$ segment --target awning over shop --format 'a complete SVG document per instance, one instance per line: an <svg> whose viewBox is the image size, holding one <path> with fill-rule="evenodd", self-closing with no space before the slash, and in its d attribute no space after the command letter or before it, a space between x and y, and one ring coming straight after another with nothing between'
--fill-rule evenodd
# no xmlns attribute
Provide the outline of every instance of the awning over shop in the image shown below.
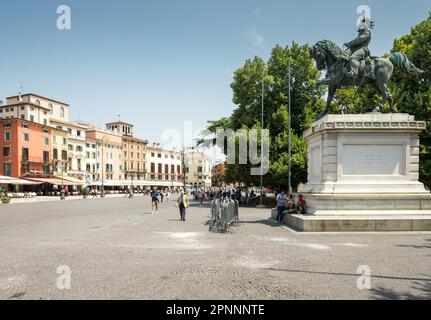
<svg viewBox="0 0 431 320"><path fill-rule="evenodd" d="M78 184L70 181L53 178L27 178L28 180L36 182L39 182L39 184L43 183L47 183L53 185L59 186L63 185L66 186L73 186Z"/></svg>
<svg viewBox="0 0 431 320"><path fill-rule="evenodd" d="M73 177L68 176L64 176L63 178L60 176L55 176L55 178L61 180L61 179L71 182L75 183L73 184L76 185L82 185L85 183L81 180Z"/></svg>
<svg viewBox="0 0 431 320"><path fill-rule="evenodd" d="M115 187L126 186L123 181L115 180L104 180L103 183L105 187ZM91 184L91 186L101 186L102 184L102 182L100 181L93 181Z"/></svg>
<svg viewBox="0 0 431 320"><path fill-rule="evenodd" d="M135 181L127 180L104 180L104 186L107 187L132 187L130 186L137 187L182 187L183 183L182 182L174 181L175 182L169 181L165 181L157 180L159 181L137 180L133 180ZM96 186L98 187L102 185L102 181L93 181L90 186Z"/></svg>
<svg viewBox="0 0 431 320"><path fill-rule="evenodd" d="M17 185L36 185L41 184L41 183L34 181L32 181L21 179L10 177L4 176L0 176L0 184Z"/></svg>

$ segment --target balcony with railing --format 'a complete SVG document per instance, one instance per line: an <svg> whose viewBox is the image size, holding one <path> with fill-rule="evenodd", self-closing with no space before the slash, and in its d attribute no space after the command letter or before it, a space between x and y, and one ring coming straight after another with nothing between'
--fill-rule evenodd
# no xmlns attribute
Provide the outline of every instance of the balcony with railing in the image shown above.
<svg viewBox="0 0 431 320"><path fill-rule="evenodd" d="M196 178L197 177L209 178L210 176L210 174L209 173L201 172L196 172L193 174Z"/></svg>
<svg viewBox="0 0 431 320"><path fill-rule="evenodd" d="M47 161L49 160L37 157L31 157L23 156L21 163L21 176L25 176L29 177L31 176L42 177L51 176L52 174L52 164Z"/></svg>
<svg viewBox="0 0 431 320"><path fill-rule="evenodd" d="M86 174L86 170L80 169L76 169L68 168L68 174L75 175L84 175Z"/></svg>

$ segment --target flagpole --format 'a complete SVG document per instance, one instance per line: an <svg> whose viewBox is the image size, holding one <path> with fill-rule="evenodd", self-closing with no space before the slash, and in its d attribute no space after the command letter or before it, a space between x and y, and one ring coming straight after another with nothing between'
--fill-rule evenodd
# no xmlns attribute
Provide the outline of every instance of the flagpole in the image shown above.
<svg viewBox="0 0 431 320"><path fill-rule="evenodd" d="M292 185L291 178L292 172L291 168L292 160L291 162L292 154L292 146L291 125L291 118L292 120L291 113L291 61L289 58L288 83L289 81L288 88L288 100L289 105L288 110L289 108L288 114L289 112L288 129L288 147L289 153L288 157L289 165L288 182L289 194L292 194Z"/></svg>
<svg viewBox="0 0 431 320"><path fill-rule="evenodd" d="M261 116L261 150L263 150L263 140L264 120L264 72L262 75L262 97ZM260 186L261 191L260 202L260 206L263 206L263 163L261 163ZM263 155L261 152L261 161L263 161Z"/></svg>

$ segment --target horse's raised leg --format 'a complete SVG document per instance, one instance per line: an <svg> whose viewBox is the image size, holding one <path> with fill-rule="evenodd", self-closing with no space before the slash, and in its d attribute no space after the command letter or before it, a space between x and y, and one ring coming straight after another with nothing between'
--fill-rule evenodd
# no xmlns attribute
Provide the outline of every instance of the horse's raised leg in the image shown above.
<svg viewBox="0 0 431 320"><path fill-rule="evenodd" d="M380 106L380 110L382 110L384 106L388 99L389 94L387 86L387 84L383 82L378 82L377 85L379 89L378 90L382 96L382 101ZM391 106L391 110L392 112L392 108Z"/></svg>
<svg viewBox="0 0 431 320"><path fill-rule="evenodd" d="M335 95L337 88L338 87L333 86L329 86L328 91L328 95L327 104L326 108L328 112L330 108L330 107Z"/></svg>
<svg viewBox="0 0 431 320"><path fill-rule="evenodd" d="M337 87L333 86L329 86L328 91L328 95L326 108L320 113L317 120L319 120L322 118L329 112L331 104L333 100L335 93L337 89Z"/></svg>
<svg viewBox="0 0 431 320"><path fill-rule="evenodd" d="M378 93L382 96L382 101L381 105L375 107L372 112L375 113L380 113L381 111L381 107L383 107L387 99L386 93L385 91L381 89L381 87L378 83L374 83L373 86L377 92Z"/></svg>
<svg viewBox="0 0 431 320"><path fill-rule="evenodd" d="M394 113L395 109L394 111L394 99L392 95L388 92L388 97L390 108L391 113Z"/></svg>

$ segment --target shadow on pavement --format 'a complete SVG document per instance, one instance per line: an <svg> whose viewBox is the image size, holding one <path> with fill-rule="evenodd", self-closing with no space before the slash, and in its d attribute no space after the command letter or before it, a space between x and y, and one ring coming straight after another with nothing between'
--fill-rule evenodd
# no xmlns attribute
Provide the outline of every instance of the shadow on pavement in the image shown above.
<svg viewBox="0 0 431 320"><path fill-rule="evenodd" d="M426 283L416 281L412 287L412 289L419 291L421 293L414 294L407 292L398 292L394 290L381 287L376 288L370 290L373 295L375 299L390 300L427 300L431 299L431 282L424 282Z"/></svg>
<svg viewBox="0 0 431 320"><path fill-rule="evenodd" d="M299 273L314 274L327 275L346 276L358 278L361 274L345 273L328 272L314 271L301 270L287 269L283 269L267 268L263 270L274 271L284 272ZM373 278L383 279L398 280L413 281L417 281L426 282L426 287L430 289L431 291L431 279L429 278L415 278L403 277L389 276L375 275L370 276Z"/></svg>
<svg viewBox="0 0 431 320"><path fill-rule="evenodd" d="M407 248L418 249L431 249L431 239L427 239L423 245L397 245L397 247Z"/></svg>
<svg viewBox="0 0 431 320"><path fill-rule="evenodd" d="M270 219L263 219L259 220L250 220L246 221L240 220L240 224L261 224L266 225L272 227L281 227L286 225L284 224L277 224L274 220Z"/></svg>

